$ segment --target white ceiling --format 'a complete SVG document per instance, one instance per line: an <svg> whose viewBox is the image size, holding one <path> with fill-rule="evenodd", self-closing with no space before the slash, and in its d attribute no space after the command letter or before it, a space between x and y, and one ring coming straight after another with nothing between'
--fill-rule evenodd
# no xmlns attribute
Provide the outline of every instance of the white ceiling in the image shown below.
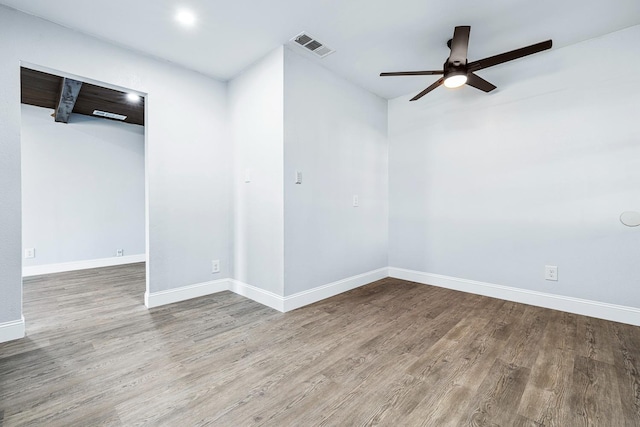
<svg viewBox="0 0 640 427"><path fill-rule="evenodd" d="M308 32L337 52L323 59L305 54L349 80L385 98L391 98L419 91L435 80L433 76L379 78L380 71L440 69L449 52L445 43L451 37L455 25L472 25L468 61L482 58L552 38L556 49L640 23L640 0L318 0L314 2L295 0L112 0L105 2L78 0L0 0L0 3L115 43L165 59L222 80L233 78L249 65L302 31ZM191 8L198 16L194 28L184 28L175 23L174 16L179 7ZM522 60L545 61L542 53ZM483 70L482 76L491 80L491 70ZM499 87L501 82L492 80Z"/></svg>

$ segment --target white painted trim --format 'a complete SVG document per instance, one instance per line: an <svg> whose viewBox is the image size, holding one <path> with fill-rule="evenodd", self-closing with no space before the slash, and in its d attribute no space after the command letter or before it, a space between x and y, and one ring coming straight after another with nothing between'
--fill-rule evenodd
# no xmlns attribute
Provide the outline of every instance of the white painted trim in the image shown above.
<svg viewBox="0 0 640 427"><path fill-rule="evenodd" d="M10 321L11 322L0 323L0 343L23 338L25 335L25 321L23 316L20 320Z"/></svg>
<svg viewBox="0 0 640 427"><path fill-rule="evenodd" d="M565 296L528 290L488 283L405 269L390 267L389 272L390 277L476 294L547 308L608 320L640 326L640 308L624 306Z"/></svg>
<svg viewBox="0 0 640 427"><path fill-rule="evenodd" d="M234 279L224 279L187 286L170 290L151 293L145 292L145 306L151 308L186 300L228 290L281 312L291 311L296 309L336 295L381 279L389 276L387 267L354 276L325 285L285 297L273 293Z"/></svg>
<svg viewBox="0 0 640 427"><path fill-rule="evenodd" d="M229 289L228 280L227 278L218 280L191 285L164 291L154 292L153 293L145 292L145 306L148 308L152 308L186 300L225 291Z"/></svg>
<svg viewBox="0 0 640 427"><path fill-rule="evenodd" d="M229 290L237 294L253 300L259 303L272 308L281 312L284 312L284 301L283 297L269 291L264 290L240 281L233 279L229 279Z"/></svg>
<svg viewBox="0 0 640 427"><path fill-rule="evenodd" d="M63 272L105 267L142 262L146 261L146 254L138 254L126 256L106 258L63 263L32 266L23 266L22 271L23 278L24 277Z"/></svg>
<svg viewBox="0 0 640 427"><path fill-rule="evenodd" d="M309 305L322 300L339 294L388 277L388 268L384 267L376 270L354 276L331 283L305 291L294 294L284 297L284 312L291 311L304 306Z"/></svg>

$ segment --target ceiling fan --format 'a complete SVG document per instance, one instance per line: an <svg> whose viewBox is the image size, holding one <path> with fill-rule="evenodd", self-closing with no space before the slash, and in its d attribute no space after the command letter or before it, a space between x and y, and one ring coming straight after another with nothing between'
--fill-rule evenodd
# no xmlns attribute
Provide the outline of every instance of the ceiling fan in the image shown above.
<svg viewBox="0 0 640 427"><path fill-rule="evenodd" d="M429 75L444 75L439 79L414 97L409 101L416 101L442 84L449 88L456 88L466 84L488 93L496 88L496 86L476 75L476 71L526 56L552 48L552 40L549 40L500 54L472 62L467 62L467 54L470 31L470 26L456 26L454 32L453 38L446 43L451 50L450 55L444 65L442 70L424 71L384 72L379 76L406 76Z"/></svg>

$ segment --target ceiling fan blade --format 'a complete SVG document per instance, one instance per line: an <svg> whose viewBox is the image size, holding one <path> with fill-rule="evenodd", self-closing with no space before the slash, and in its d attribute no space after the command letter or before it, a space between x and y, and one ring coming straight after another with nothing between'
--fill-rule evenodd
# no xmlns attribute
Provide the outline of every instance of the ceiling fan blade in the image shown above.
<svg viewBox="0 0 640 427"><path fill-rule="evenodd" d="M457 26L455 28L453 38L451 42L451 53L448 59L448 64L459 65L465 65L467 61L467 55L470 31L470 26Z"/></svg>
<svg viewBox="0 0 640 427"><path fill-rule="evenodd" d="M496 86L473 73L469 72L467 75L467 80L466 84L476 88L485 92L489 92L497 88Z"/></svg>
<svg viewBox="0 0 640 427"><path fill-rule="evenodd" d="M381 76L409 76L432 75L440 75L444 74L443 70L436 70L434 71L415 71L393 72L384 72L379 75Z"/></svg>
<svg viewBox="0 0 640 427"><path fill-rule="evenodd" d="M518 49L468 63L467 69L470 73L476 71L503 63L546 50L552 48L552 39L539 43Z"/></svg>
<svg viewBox="0 0 640 427"><path fill-rule="evenodd" d="M440 78L434 83L412 98L410 101L415 101L419 99L442 84L444 80L444 78Z"/></svg>

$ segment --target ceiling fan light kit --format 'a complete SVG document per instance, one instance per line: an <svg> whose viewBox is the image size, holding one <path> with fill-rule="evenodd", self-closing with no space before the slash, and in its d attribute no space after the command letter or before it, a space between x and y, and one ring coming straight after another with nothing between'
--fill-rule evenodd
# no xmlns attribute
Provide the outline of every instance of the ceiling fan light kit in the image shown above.
<svg viewBox="0 0 640 427"><path fill-rule="evenodd" d="M462 86L467 83L468 78L466 71L462 70L454 70L444 74L445 76L443 83L445 87L450 88L457 88Z"/></svg>
<svg viewBox="0 0 640 427"><path fill-rule="evenodd" d="M410 101L416 101L442 84L448 88L457 88L466 84L485 92L491 92L496 86L478 76L474 72L496 65L546 50L552 48L552 40L546 41L472 62L468 62L467 55L470 31L470 26L456 26L454 32L453 38L448 41L447 45L451 49L451 53L444 65L443 70L417 71L383 72L379 76L405 76L444 75L431 85L413 97Z"/></svg>

